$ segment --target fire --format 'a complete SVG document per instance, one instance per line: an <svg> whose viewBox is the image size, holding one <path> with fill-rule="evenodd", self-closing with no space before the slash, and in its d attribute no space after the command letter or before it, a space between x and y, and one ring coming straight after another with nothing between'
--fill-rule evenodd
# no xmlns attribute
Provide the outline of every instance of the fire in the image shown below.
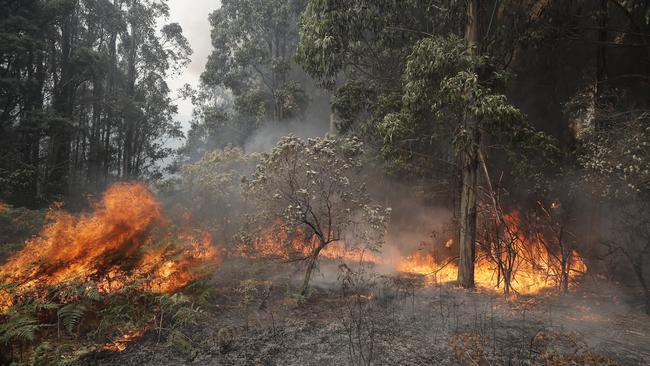
<svg viewBox="0 0 650 366"><path fill-rule="evenodd" d="M187 230L176 233L161 234L166 223L160 204L142 183L123 183L114 185L106 191L100 203L96 204L93 213L76 217L56 207L48 213L49 223L38 237L29 240L22 251L13 256L7 263L0 267L0 283L15 285L17 294L37 291L40 287L61 285L73 281L94 282L102 293L111 293L138 279L142 280L144 290L156 292L171 292L183 287L193 280L204 274L203 267L216 264L220 255L211 242L211 236L206 233L197 234ZM7 309L11 304L7 294L0 293L0 308Z"/></svg>
<svg viewBox="0 0 650 366"><path fill-rule="evenodd" d="M251 245L242 244L237 247L236 254L242 257L250 259L261 258L268 258L277 259L285 261L300 260L310 256L314 249L318 247L320 240L314 235L308 239L305 232L299 228L291 233L287 230L284 224L281 220L276 220L276 222L268 228L262 230L259 236L253 240ZM320 258L335 260L362 261L368 263L373 263L378 264L382 262L382 258L371 251L358 248L350 248L343 241L339 241L328 244L319 254Z"/></svg>
<svg viewBox="0 0 650 366"><path fill-rule="evenodd" d="M511 251L510 255L504 250L499 251L492 249L492 253L479 249L475 266L475 282L478 287L490 290L504 288L505 277L503 273L503 267L496 263L509 261L508 269L510 273L510 289L519 294L535 294L547 289L560 288L563 276L568 276L568 282L572 283L588 270L583 260L575 250L564 254L566 267L562 270L558 254L549 250L547 241L539 235L528 237L523 229L519 213L515 212L504 216L505 231L502 240L509 243ZM453 282L457 279L458 265L449 255L455 243L452 238L443 243L448 253L440 258L429 252L419 250L409 255L397 258L386 258L366 250L347 247L344 242L331 243L321 251L320 258L356 262L360 261L394 268L397 272L421 275L425 277L428 285ZM310 238L300 229L290 234L279 219L270 227L266 229L249 245L239 245L236 254L249 259L262 258L272 258L287 261L298 260L308 257L318 245L318 239L315 235ZM490 247L496 248L493 242Z"/></svg>
<svg viewBox="0 0 650 366"><path fill-rule="evenodd" d="M545 239L540 237L530 238L525 235L518 212L514 212L504 216L504 221L509 230L505 238L511 242L513 251L516 255L509 257L512 262L512 273L511 288L519 294L535 294L545 290L560 287L563 274L558 254L551 253L545 244ZM396 267L399 272L417 274L426 276L428 283L444 283L456 281L458 268L456 263L450 260L442 261L430 253L424 253L418 250L415 254L399 259ZM496 263L498 259L494 257L490 258L484 250L479 250L475 267L475 284L479 287L487 289L503 288L504 277ZM567 265L564 270L569 282L573 282L588 270L584 261L576 251L565 254ZM507 254L503 252L495 255L501 255L501 261L508 261Z"/></svg>
<svg viewBox="0 0 650 366"><path fill-rule="evenodd" d="M399 259L396 265L397 272L415 274L425 276L428 284L445 283L455 281L457 276L457 265L452 261L448 260L445 262L437 260L433 254L420 251L418 251L413 254Z"/></svg>
<svg viewBox="0 0 650 366"><path fill-rule="evenodd" d="M134 340L138 339L140 337L144 334L144 330L136 330L122 336L108 344L104 345L104 350L116 352L124 352L127 348L127 344Z"/></svg>

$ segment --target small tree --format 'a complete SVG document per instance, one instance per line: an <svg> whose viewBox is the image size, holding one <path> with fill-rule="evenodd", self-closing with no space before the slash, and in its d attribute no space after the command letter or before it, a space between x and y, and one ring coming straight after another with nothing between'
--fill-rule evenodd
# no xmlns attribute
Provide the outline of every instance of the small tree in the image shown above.
<svg viewBox="0 0 650 366"><path fill-rule="evenodd" d="M301 292L305 294L321 251L332 243L344 240L347 246L364 246L376 251L381 245L390 211L373 204L366 192L365 186L358 181L358 171L361 166L360 156L362 152L361 143L355 138L336 139L331 137L312 139L305 141L293 136L288 136L281 140L270 154L263 155L255 173L245 183L245 191L257 203L259 210L258 220L267 223L280 219L288 230L297 229L306 232L304 243L306 256L299 258L307 262L307 266Z"/></svg>
<svg viewBox="0 0 650 366"><path fill-rule="evenodd" d="M192 164L185 165L182 170L182 190L188 201L192 213L202 224L206 225L228 237L232 235L241 222L236 221L247 208L242 198L241 185L242 178L254 171L258 155L252 154L245 154L242 149L234 147L228 147L223 150L217 150L206 153L202 159Z"/></svg>

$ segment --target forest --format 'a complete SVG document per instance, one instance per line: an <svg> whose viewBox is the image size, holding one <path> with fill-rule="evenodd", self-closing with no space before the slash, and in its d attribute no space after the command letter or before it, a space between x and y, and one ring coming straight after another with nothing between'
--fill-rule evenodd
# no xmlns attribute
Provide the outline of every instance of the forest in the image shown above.
<svg viewBox="0 0 650 366"><path fill-rule="evenodd" d="M173 16L172 0L0 0L0 366L173 365L541 365L649 365L650 357L650 0L214 0L213 12L192 1L182 3L196 21L209 21L209 53L198 83L177 90L170 82L186 75L197 45ZM179 104L190 102L193 110L188 122L180 118Z"/></svg>

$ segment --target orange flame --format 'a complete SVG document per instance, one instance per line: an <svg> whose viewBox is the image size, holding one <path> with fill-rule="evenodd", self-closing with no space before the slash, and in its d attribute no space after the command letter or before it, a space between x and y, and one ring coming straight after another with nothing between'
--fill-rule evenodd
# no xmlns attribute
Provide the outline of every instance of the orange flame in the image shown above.
<svg viewBox="0 0 650 366"><path fill-rule="evenodd" d="M104 350L116 352L124 352L127 348L127 344L134 340L138 339L140 337L144 334L144 330L135 330L120 337L109 343L104 346Z"/></svg>
<svg viewBox="0 0 650 366"><path fill-rule="evenodd" d="M50 222L39 236L27 241L25 248L0 268L0 282L17 286L17 293L25 293L41 287L62 284L71 281L95 281L100 291L106 293L120 289L133 280L144 279L143 289L158 292L168 292L177 290L205 273L201 268L218 262L219 257L217 249L211 244L211 236L205 232L199 235L186 231L161 237L159 233L165 221L160 204L142 183L120 183L109 188L92 214L76 217L57 208L52 209L48 214ZM7 293L0 293L0 310L9 308L12 303Z"/></svg>
<svg viewBox="0 0 650 366"><path fill-rule="evenodd" d="M250 259L261 258L268 258L286 261L303 259L309 257L319 245L319 240L316 234L307 239L307 235L302 229L298 228L292 234L287 230L284 224L281 220L277 220L272 226L261 231L260 235L254 239L251 245L241 244L236 248L236 254L242 257ZM332 260L338 260L361 261L369 263L381 263L382 259L377 255L370 251L359 248L354 248L348 247L342 240L330 243L321 250L319 257Z"/></svg>
<svg viewBox="0 0 650 366"><path fill-rule="evenodd" d="M559 287L561 276L557 255L553 255L540 239L528 238L522 229L521 221L518 212L504 216L505 225L510 229L505 234L513 245L512 249L516 252L515 261L512 266L511 289L518 294L535 294L545 290ZM385 258L371 252L355 248L348 248L344 242L334 242L325 247L320 254L320 258L355 262L359 261L392 267L399 272L425 276L429 285L457 281L458 266L453 260L437 257L430 253L421 251L399 258ZM308 257L319 244L317 237L313 236L309 240L302 229L290 234L279 219L270 227L266 229L248 246L242 244L237 249L237 254L248 259L263 258L273 258L287 261ZM489 259L487 253L479 252L475 266L475 282L478 287L488 289L503 288L503 276L493 258ZM576 251L572 251L569 255L566 271L571 283L587 271L587 266ZM451 251L455 243L452 238L444 242L444 247ZM505 253L500 253L502 260L506 260Z"/></svg>
<svg viewBox="0 0 650 366"><path fill-rule="evenodd" d="M504 216L505 225L510 228L506 235L512 243L512 248L516 254L512 272L511 288L520 294L535 294L548 289L558 288L562 277L560 259L550 251L540 238L536 239L527 237L521 228L522 224L518 213L514 212ZM443 283L452 282L457 279L458 265L452 261L441 261L430 253L424 253L419 251L414 254L400 259L396 267L399 272L418 274L426 276L429 283ZM494 260L489 260L486 253L479 251L475 265L474 277L476 286L487 289L503 288L503 276L499 274L499 269ZM567 256L567 266L565 270L571 283L587 272L587 266L584 261L576 251L572 250ZM501 253L501 259L505 261L506 253Z"/></svg>

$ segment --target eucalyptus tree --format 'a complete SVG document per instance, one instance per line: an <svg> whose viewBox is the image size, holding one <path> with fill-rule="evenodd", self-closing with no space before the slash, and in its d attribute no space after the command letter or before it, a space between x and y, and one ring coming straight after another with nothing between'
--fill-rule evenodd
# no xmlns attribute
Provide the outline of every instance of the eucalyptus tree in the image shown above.
<svg viewBox="0 0 650 366"><path fill-rule="evenodd" d="M202 82L205 87L224 87L230 90L235 98L235 109L239 114L252 117L258 124L270 119L278 121L297 116L302 112L308 102L303 83L305 78L292 60L297 41L297 20L304 7L305 0L273 0L267 1L245 0L224 0L219 8L210 15L213 51L202 75Z"/></svg>
<svg viewBox="0 0 650 366"><path fill-rule="evenodd" d="M47 53L46 30L42 29L43 23L47 23L47 17L40 0L20 1L1 0L0 5L0 41L0 73L2 77L0 84L0 198L14 198L16 203L24 205L33 205L37 196L37 186L41 172L39 168L40 162L40 138L46 133L44 105L44 89L46 81L46 57Z"/></svg>
<svg viewBox="0 0 650 366"><path fill-rule="evenodd" d="M532 146L542 147L550 152L554 150L547 137L536 132L526 123L523 113L509 103L503 92L507 74L498 68L497 62L489 55L479 55L478 49L485 48L481 39L486 8L480 8L477 1L460 2L432 1L357 1L311 0L301 20L301 37L298 55L306 70L329 86L338 86L334 106L341 118L340 129L345 130L355 126L377 143L387 159L398 169L427 174L432 178L439 176L447 177L451 192L460 197L458 221L460 245L459 282L463 287L473 287L473 273L476 224L476 201L479 163L484 161L484 134L512 148L510 152L518 152ZM344 85L336 85L342 78Z"/></svg>
<svg viewBox="0 0 650 366"><path fill-rule="evenodd" d="M165 79L187 63L191 50L178 24L159 25L170 15L166 0L68 0L54 1L30 0L26 1L4 1L0 26L3 81L1 86L0 115L3 143L0 147L2 177L1 198L24 204L35 204L41 199L60 199L88 190L100 190L112 180L159 176L157 162L172 152L164 146L163 138L180 136L180 127L173 119L176 110Z"/></svg>
<svg viewBox="0 0 650 366"><path fill-rule="evenodd" d="M118 172L121 177L128 178L136 177L143 172L157 168L152 164L171 152L164 147L163 137L181 137L180 125L174 119L177 109L172 101L166 79L169 74L187 65L192 52L179 24L166 24L158 31L157 20L169 16L169 10L165 2L134 1L126 14L128 30L123 43L123 60L126 70L125 100L122 109L122 123L124 131L120 133L120 148L118 152L119 161Z"/></svg>

